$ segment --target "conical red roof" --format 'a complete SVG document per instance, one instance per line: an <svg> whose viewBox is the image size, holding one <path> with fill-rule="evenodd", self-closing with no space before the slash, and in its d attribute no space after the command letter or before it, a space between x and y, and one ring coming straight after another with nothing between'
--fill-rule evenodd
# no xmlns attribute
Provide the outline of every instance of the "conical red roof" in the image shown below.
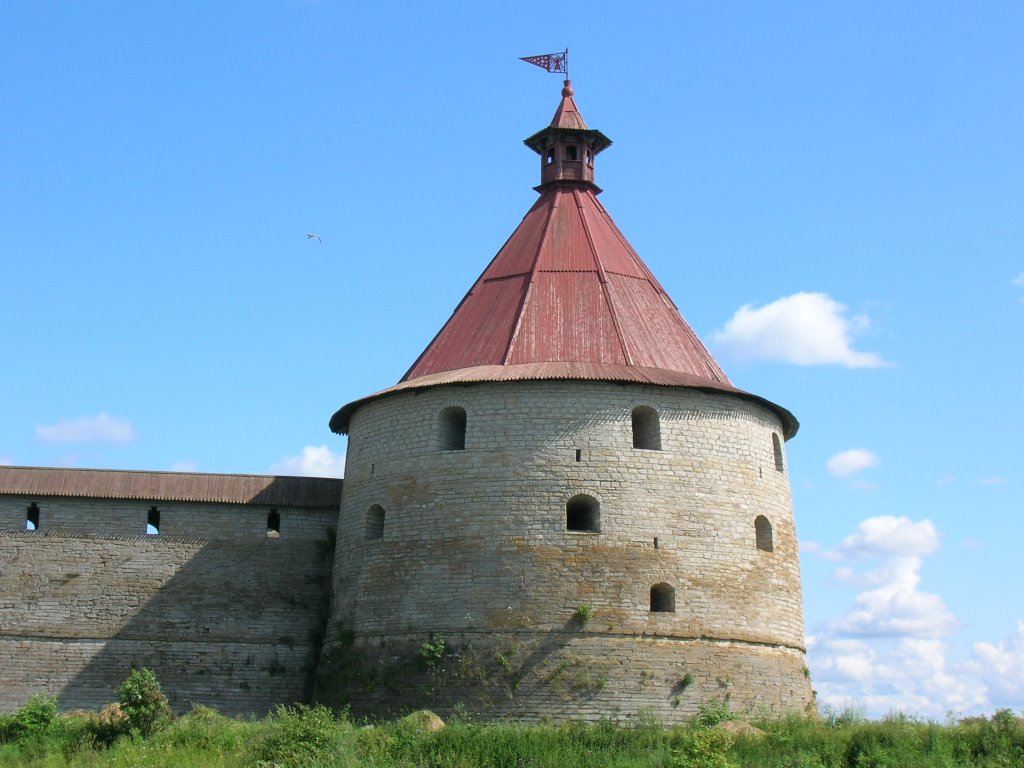
<svg viewBox="0 0 1024 768"><path fill-rule="evenodd" d="M524 142L542 157L540 197L458 306L451 317L396 386L344 406L330 421L332 431L346 432L351 414L365 402L401 391L452 383L541 379L575 379L632 382L725 391L760 402L780 415L787 438L796 432L797 422L790 412L759 397L735 389L647 267L626 240L597 198L600 188L594 184L594 157L612 143L601 132L588 128L575 103L571 84L566 80L561 102L550 125Z"/></svg>
<svg viewBox="0 0 1024 768"><path fill-rule="evenodd" d="M627 242L597 198L592 185L562 184L549 186L405 377L404 382L433 374L486 365L512 366L539 363L591 363L606 366L634 366L676 372L717 385L729 384L728 378L698 339L656 279Z"/></svg>

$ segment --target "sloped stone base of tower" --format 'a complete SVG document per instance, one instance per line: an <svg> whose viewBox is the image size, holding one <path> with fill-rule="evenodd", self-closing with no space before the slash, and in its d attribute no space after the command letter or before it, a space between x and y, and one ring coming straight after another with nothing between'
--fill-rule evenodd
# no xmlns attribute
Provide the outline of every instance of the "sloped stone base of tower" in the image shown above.
<svg viewBox="0 0 1024 768"><path fill-rule="evenodd" d="M460 710L482 720L513 718L526 721L581 719L586 720L627 720L643 714L671 724L697 715L702 706L727 706L736 716L780 716L812 712L813 697L801 649L738 642L670 637L612 636L581 631L551 632L503 632L464 632L457 635L345 638L327 644L321 663L316 700L335 707L349 706L354 717L390 717L427 707L444 717Z"/></svg>

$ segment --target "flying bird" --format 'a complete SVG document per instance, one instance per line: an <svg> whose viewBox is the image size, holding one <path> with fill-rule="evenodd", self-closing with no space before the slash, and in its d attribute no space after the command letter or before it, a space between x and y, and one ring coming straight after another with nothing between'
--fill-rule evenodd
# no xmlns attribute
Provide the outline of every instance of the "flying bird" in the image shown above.
<svg viewBox="0 0 1024 768"><path fill-rule="evenodd" d="M306 239L311 239L315 238L316 240L322 244L322 241L320 237L316 234L311 233L307 233L306 237L308 238Z"/></svg>

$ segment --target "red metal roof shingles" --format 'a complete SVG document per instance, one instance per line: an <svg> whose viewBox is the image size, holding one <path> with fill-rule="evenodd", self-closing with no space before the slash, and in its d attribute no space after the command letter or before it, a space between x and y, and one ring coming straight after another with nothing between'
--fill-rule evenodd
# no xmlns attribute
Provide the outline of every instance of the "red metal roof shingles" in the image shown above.
<svg viewBox="0 0 1024 768"><path fill-rule="evenodd" d="M31 497L73 497L243 504L304 508L340 507L342 479L281 476L215 474L0 466L0 495Z"/></svg>
<svg viewBox="0 0 1024 768"><path fill-rule="evenodd" d="M445 371L490 364L518 365L545 362L581 362L661 368L697 376L718 384L729 384L729 380L601 206L591 186L557 185L546 190L455 311L450 319L402 380L406 381Z"/></svg>

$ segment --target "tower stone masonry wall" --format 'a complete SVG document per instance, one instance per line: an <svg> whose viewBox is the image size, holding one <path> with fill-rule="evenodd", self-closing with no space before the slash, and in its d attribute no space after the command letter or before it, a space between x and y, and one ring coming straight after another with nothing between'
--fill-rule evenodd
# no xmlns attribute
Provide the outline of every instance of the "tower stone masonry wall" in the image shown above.
<svg viewBox="0 0 1024 768"><path fill-rule="evenodd" d="M97 708L115 699L114 689L134 667L152 667L176 711L187 710L194 702L214 706L227 714L263 714L280 703L308 701L328 602L335 511L279 507L280 537L267 537L267 518L270 507L133 500L1 496L0 505L0 653L0 711L15 709L37 692L58 695L62 708ZM146 536L147 510L154 505L160 510L160 533ZM35 501L41 513L39 530L26 531L26 509Z"/></svg>
<svg viewBox="0 0 1024 768"><path fill-rule="evenodd" d="M801 712L812 700L803 665L803 621L798 557L787 473L777 468L772 436L783 431L773 411L737 396L680 388L579 381L526 381L438 387L374 400L353 413L334 573L334 599L317 693L324 701L349 701L356 711L382 711L420 703L442 709L462 703L485 715L618 717L648 706L669 721L692 713L703 700L728 696L735 708ZM600 532L566 531L566 501L582 493L600 502ZM660 421L661 450L633 448L631 413L639 405L655 409ZM466 409L465 450L441 450L441 412L452 406ZM675 591L675 612L651 612L651 586L668 583ZM437 636L446 639L446 656L424 667L419 647ZM772 523L773 552L756 547L755 520L761 514ZM375 505L384 509L383 537L366 538L366 513ZM590 606L594 617L583 626L573 615L581 605Z"/></svg>

